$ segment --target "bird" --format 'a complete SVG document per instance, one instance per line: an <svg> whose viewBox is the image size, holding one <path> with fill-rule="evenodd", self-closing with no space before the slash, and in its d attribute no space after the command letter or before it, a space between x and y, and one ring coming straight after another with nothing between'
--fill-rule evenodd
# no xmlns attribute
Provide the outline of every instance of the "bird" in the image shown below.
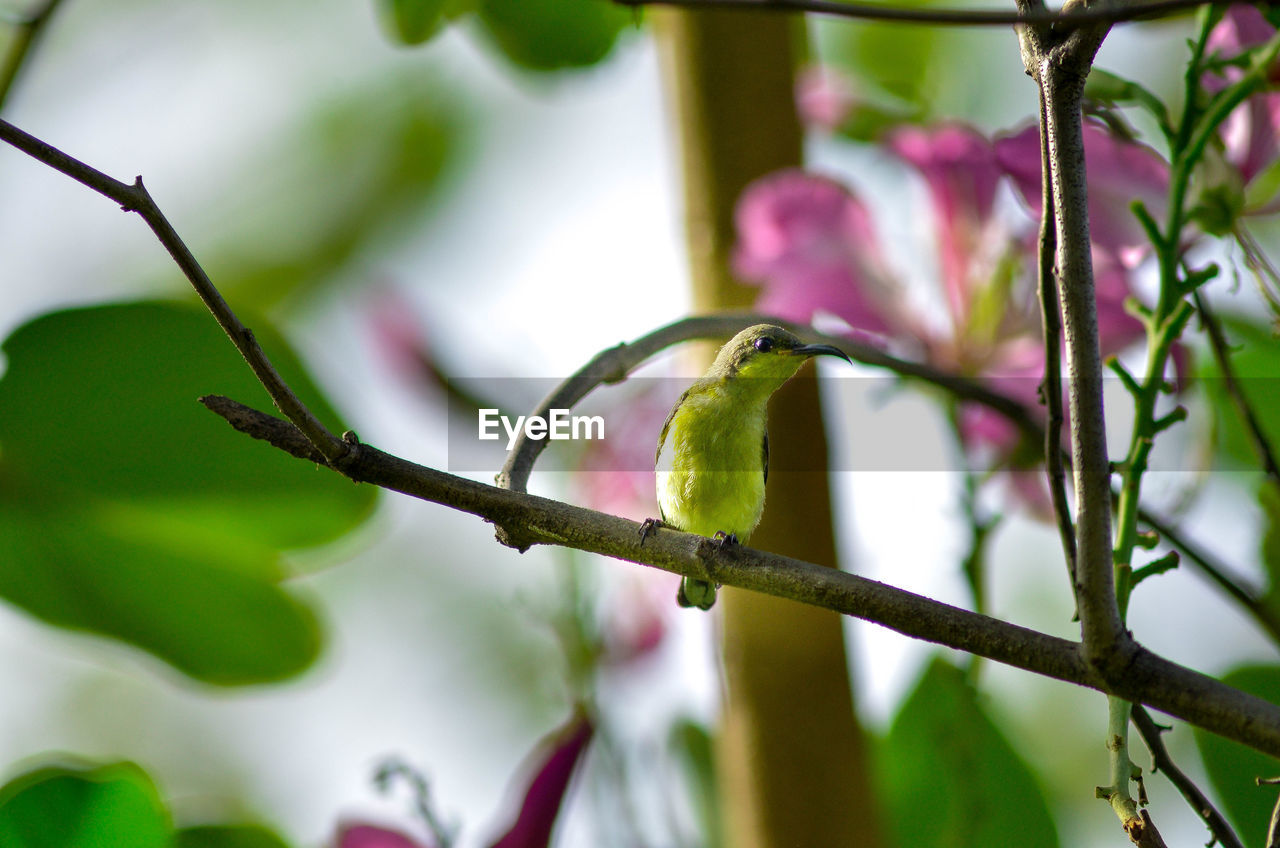
<svg viewBox="0 0 1280 848"><path fill-rule="evenodd" d="M762 517L769 461L767 407L770 397L813 355L833 355L853 363L839 348L824 344L804 344L794 333L773 324L756 324L738 333L721 348L708 370L681 395L666 418L659 437L655 460L660 520L649 519L641 526L641 541L659 525L714 538L718 546L746 543ZM715 603L717 585L709 580L685 576L677 594L679 606L709 610Z"/></svg>

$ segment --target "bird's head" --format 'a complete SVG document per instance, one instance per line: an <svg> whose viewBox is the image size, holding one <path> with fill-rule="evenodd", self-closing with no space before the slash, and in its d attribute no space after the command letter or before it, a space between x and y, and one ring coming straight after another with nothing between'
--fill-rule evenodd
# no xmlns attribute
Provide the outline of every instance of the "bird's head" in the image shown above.
<svg viewBox="0 0 1280 848"><path fill-rule="evenodd" d="M834 346L821 344L805 344L794 334L776 325L760 324L741 331L721 348L709 373L722 379L747 380L758 385L769 394L796 373L807 359L817 355L834 355L851 362L846 354Z"/></svg>

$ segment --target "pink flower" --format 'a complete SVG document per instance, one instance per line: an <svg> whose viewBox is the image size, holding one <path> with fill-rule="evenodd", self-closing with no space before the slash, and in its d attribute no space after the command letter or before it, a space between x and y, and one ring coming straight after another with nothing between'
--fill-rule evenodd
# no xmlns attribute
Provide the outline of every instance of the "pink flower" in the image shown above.
<svg viewBox="0 0 1280 848"><path fill-rule="evenodd" d="M1273 162L1280 153L1280 92L1264 91L1253 95L1234 110L1220 128L1226 161L1238 171L1241 186L1247 185ZM1233 59L1246 50L1269 41L1277 31L1255 6L1237 4L1229 7L1211 33L1206 45L1206 54L1215 54L1222 59ZM1206 90L1214 93L1242 76L1242 69L1228 66L1221 75L1208 74L1202 82ZM1277 208L1269 198L1254 198L1251 209L1238 209L1240 214L1275 212ZM1280 77L1280 62L1271 69L1273 83ZM1236 192L1242 193L1244 188L1237 188ZM1244 201L1240 200L1238 207L1243 207Z"/></svg>
<svg viewBox="0 0 1280 848"><path fill-rule="evenodd" d="M889 135L888 147L919 171L928 186L941 261L941 289L950 318L950 328L936 329L908 307L904 286L885 265L867 210L849 190L829 179L788 170L761 179L746 189L738 207L739 244L734 266L744 278L762 285L759 309L806 323L821 311L841 317L853 328L873 332L919 351L932 364L958 374L981 377L1006 394L1034 407L1043 373L1043 350L1036 291L1033 221L1014 218L996 200L1006 177L1039 215L1039 146L1035 128L991 141L969 127L948 125L931 129L903 128ZM1092 124L1086 132L1086 166L1093 186L1090 209L1095 241L1096 285L1102 353L1115 353L1142 335L1142 325L1122 309L1131 292L1130 273L1141 253L1145 235L1127 207L1140 198L1158 215L1168 182L1168 168L1151 149L1113 138ZM1010 461L1021 436L1017 429L989 410L965 407L958 420L958 434L972 456L992 466Z"/></svg>
<svg viewBox="0 0 1280 848"><path fill-rule="evenodd" d="M337 848L426 848L428 847L399 832L363 823L347 823L340 826L336 842Z"/></svg>
<svg viewBox="0 0 1280 848"><path fill-rule="evenodd" d="M514 819L502 836L490 844L490 848L548 848L555 823L564 804L572 776L594 734L594 724L584 710L578 708L569 721L544 739L531 763L532 771ZM340 825L335 843L336 848L436 848L436 843L422 843L401 832L361 822L348 822Z"/></svg>
<svg viewBox="0 0 1280 848"><path fill-rule="evenodd" d="M796 84L796 103L799 116L803 123L831 131L839 129L852 112L856 102L856 94L851 79L837 70L829 67L809 66L798 72Z"/></svg>
<svg viewBox="0 0 1280 848"><path fill-rule="evenodd" d="M1163 216L1167 203L1169 172L1167 163L1150 147L1120 139L1095 122L1087 121L1084 125L1086 172L1089 189L1090 234L1096 248L1111 253L1127 268L1135 267L1148 247L1147 236L1129 207L1135 201L1141 201L1158 221ZM1001 168L1008 174L1035 218L1041 216L1041 158L1038 126L1032 125L1017 133L997 137L994 146Z"/></svg>
<svg viewBox="0 0 1280 848"><path fill-rule="evenodd" d="M563 727L544 740L543 751L536 756L533 762L535 769L514 822L506 833L491 844L491 848L546 848L550 843L554 825L564 801L572 775L593 734L594 726L585 713L579 712Z"/></svg>
<svg viewBox="0 0 1280 848"><path fill-rule="evenodd" d="M876 334L889 335L893 330L885 314L893 310L894 286L883 266L869 214L849 190L834 181L795 170L785 170L761 178L746 189L738 204L736 217L739 239L734 258L734 270L744 279L768 282L756 306L763 310L792 320L809 321L816 310L828 310L844 320L853 328Z"/></svg>
<svg viewBox="0 0 1280 848"><path fill-rule="evenodd" d="M971 294L971 264L981 257L984 230L992 218L996 187L1002 175L991 144L974 130L958 125L947 125L931 130L909 127L894 132L888 139L889 148L919 170L927 181L933 202L935 224L937 228L944 287L954 316L961 324L967 321Z"/></svg>

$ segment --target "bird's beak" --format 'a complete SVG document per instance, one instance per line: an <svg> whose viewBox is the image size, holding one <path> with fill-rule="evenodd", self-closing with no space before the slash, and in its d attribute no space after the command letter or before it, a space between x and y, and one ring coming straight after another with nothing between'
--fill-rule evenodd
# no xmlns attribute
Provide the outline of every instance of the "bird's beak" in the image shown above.
<svg viewBox="0 0 1280 848"><path fill-rule="evenodd" d="M824 344L809 344L795 347L791 351L791 355L810 357L820 355L831 355L843 359L851 365L853 364L849 356L843 351L833 346Z"/></svg>

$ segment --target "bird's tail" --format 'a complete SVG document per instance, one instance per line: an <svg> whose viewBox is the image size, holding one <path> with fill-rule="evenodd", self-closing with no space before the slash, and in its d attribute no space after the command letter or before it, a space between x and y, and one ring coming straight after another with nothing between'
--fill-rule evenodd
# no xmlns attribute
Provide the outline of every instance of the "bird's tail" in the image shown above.
<svg viewBox="0 0 1280 848"><path fill-rule="evenodd" d="M680 606L686 608L695 607L702 610L709 610L714 605L717 591L716 584L708 581L690 577L684 577L677 594L677 601Z"/></svg>

